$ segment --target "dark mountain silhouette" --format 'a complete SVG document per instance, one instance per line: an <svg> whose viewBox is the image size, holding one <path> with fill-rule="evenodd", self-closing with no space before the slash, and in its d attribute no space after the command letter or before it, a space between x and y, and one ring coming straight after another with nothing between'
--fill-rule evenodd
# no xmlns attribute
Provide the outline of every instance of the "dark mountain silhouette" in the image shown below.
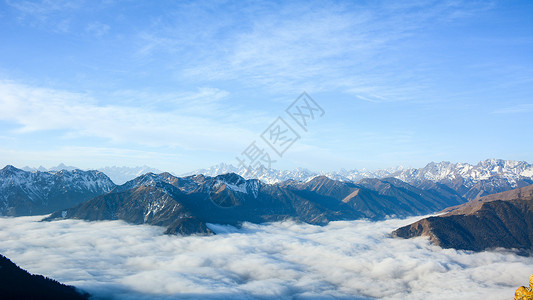
<svg viewBox="0 0 533 300"><path fill-rule="evenodd" d="M432 242L444 248L452 248L479 251L498 247L519 249L529 253L533 248L533 185L483 197L458 206L447 209L447 213L443 215L424 219L407 226L400 228L392 233L396 236L406 238L421 236L428 236Z"/></svg>
<svg viewBox="0 0 533 300"><path fill-rule="evenodd" d="M0 299L48 299L52 300L63 299L89 299L89 294L79 291L74 287L62 284L52 279L47 278L40 275L33 275L15 265L12 261L0 254Z"/></svg>

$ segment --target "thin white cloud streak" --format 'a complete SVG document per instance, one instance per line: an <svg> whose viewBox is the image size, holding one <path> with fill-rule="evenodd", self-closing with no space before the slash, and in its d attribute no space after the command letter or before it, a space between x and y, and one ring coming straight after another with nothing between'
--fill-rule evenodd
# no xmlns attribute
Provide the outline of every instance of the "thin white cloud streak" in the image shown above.
<svg viewBox="0 0 533 300"><path fill-rule="evenodd" d="M31 15L38 18L44 18L48 16L48 14L55 12L66 11L79 7L81 3L80 1L76 2L70 1L50 1L46 0L42 1L12 1L8 0L6 3L20 11L21 13Z"/></svg>
<svg viewBox="0 0 533 300"><path fill-rule="evenodd" d="M71 31L71 24L73 20L72 16L72 12L80 9L83 3L80 1L51 1L47 0L39 1L13 1L7 0L6 4L17 11L19 22L33 27L46 28L58 33L67 33Z"/></svg>
<svg viewBox="0 0 533 300"><path fill-rule="evenodd" d="M520 104L500 109L494 111L493 113L496 114L507 114L524 113L533 112L533 103L527 103L523 104Z"/></svg>
<svg viewBox="0 0 533 300"><path fill-rule="evenodd" d="M211 4L186 5L187 16L183 16L173 11L166 18L180 21L157 22L138 36L141 44L139 55L148 57L163 53L187 52L181 45L185 44L194 50L194 60L177 62L179 73L185 78L197 78L201 80L238 80L247 86L267 86L270 91L291 92L304 89L309 92L324 91L343 91L365 98L382 101L414 100L432 84L427 74L431 72L427 67L412 65L407 69L400 61L402 51L412 51L410 47L404 48L404 43L420 31L437 23L449 23L468 16L472 13L491 7L490 3L482 4L470 4L462 2L422 2L405 4L385 3L376 3L363 6L352 3L299 2L290 4L237 8L231 6L218 10L217 22L211 22L202 27L202 32L195 36L183 32L181 20L192 14L200 19L213 8ZM228 16L238 15L239 25L228 21ZM221 30L225 33L223 38L219 38ZM390 55L391 51L399 55Z"/></svg>
<svg viewBox="0 0 533 300"><path fill-rule="evenodd" d="M112 105L99 104L96 100L84 94L33 87L6 81L0 81L0 120L11 122L22 126L14 131L20 134L39 131L60 130L65 138L94 137L106 139L114 143L130 143L140 145L163 147L178 147L183 149L236 151L236 145L244 147L255 137L254 133L239 124L235 124L236 115L235 108L216 103L228 95L224 92L214 89L200 89L197 94L186 93L175 95L174 103L150 106L150 101L145 99L143 106L131 106L118 104ZM157 95L150 95L154 98L157 104ZM243 119L243 124L248 119Z"/></svg>
<svg viewBox="0 0 533 300"><path fill-rule="evenodd" d="M475 253L452 250L444 250L432 245L424 238L408 240L389 238L388 232L417 219L406 220L335 222L325 227L288 222L260 225L246 224L242 230L227 226L210 225L220 235L207 237L183 237L162 235L164 228L129 225L119 221L107 222L88 222L73 220L38 223L39 217L0 218L0 252L24 268L85 289L99 297L110 297L114 299L169 299L173 297L204 299L257 299L308 299L327 298L348 299L369 298L406 299L511 299L515 289L526 282L532 269L533 259L502 251Z"/></svg>
<svg viewBox="0 0 533 300"><path fill-rule="evenodd" d="M85 31L91 34L92 34L97 37L101 37L107 33L110 29L110 27L109 25L98 22L92 22L87 25Z"/></svg>

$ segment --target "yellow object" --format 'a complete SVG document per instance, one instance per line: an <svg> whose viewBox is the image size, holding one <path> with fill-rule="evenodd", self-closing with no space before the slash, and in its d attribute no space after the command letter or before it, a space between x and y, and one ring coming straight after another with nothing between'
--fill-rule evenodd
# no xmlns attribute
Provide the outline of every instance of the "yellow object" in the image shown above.
<svg viewBox="0 0 533 300"><path fill-rule="evenodd" d="M517 289L515 293L515 300L533 300L533 275L531 275L530 278L529 283L529 287L526 287L522 286Z"/></svg>

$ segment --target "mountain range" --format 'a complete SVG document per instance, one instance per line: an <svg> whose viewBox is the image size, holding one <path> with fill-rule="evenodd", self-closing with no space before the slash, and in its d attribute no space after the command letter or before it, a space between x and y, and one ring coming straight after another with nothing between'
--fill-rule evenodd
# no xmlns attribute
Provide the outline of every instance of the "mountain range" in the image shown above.
<svg viewBox="0 0 533 300"><path fill-rule="evenodd" d="M395 178L381 179L366 179L358 183L338 181L324 176L318 176L306 182L290 181L274 184L268 184L255 179L245 179L236 174L232 173L212 177L201 175L195 175L184 177L176 177L168 173L156 174L148 173L113 189L108 193L94 198L69 209L57 211L44 220L52 220L69 218L89 220L123 220L136 224L149 224L167 227L166 233L195 234L210 234L208 223L230 224L237 225L243 222L251 222L258 223L283 220L289 218L312 224L324 225L331 221L338 220L370 219L377 220L392 216L400 217L425 214L466 202L463 198L447 187L439 184L428 183L424 189L415 187Z"/></svg>
<svg viewBox="0 0 533 300"><path fill-rule="evenodd" d="M123 167L112 166L108 166L96 169L101 172L102 172L108 176L115 184L122 184L141 175L151 172L154 173L162 173L163 171L144 165L144 166L131 167L121 166ZM68 166L62 163L61 163L55 167L47 168L40 166L37 168L26 166L22 168L22 170L32 172L38 171L43 172L55 172L63 170L71 171L81 169L73 166Z"/></svg>
<svg viewBox="0 0 533 300"><path fill-rule="evenodd" d="M68 170L42 172L38 171L29 172L18 169L9 165L0 170L0 216L17 216L47 214L60 209L71 207L94 197L108 192L116 186L104 173L97 171Z"/></svg>
<svg viewBox="0 0 533 300"><path fill-rule="evenodd" d="M432 162L421 168L405 168L401 167L371 171L365 170L343 170L331 172L313 172L306 169L297 169L290 171L282 171L273 169L267 170L256 178L268 183L277 183L289 180L293 180L305 182L317 176L322 175L335 180L357 182L366 178L396 178L418 187L425 184L429 181L443 184L458 192L461 196L468 200L483 196L533 184L533 165L523 161L519 161L496 159L487 159L475 165L466 163ZM197 170L183 175L198 174L203 174L207 176L214 176L232 172L246 177L246 171L244 167L239 168L226 164L220 164L210 168Z"/></svg>
<svg viewBox="0 0 533 300"><path fill-rule="evenodd" d="M227 173L214 176L199 174L177 177L169 173L146 173L117 186L106 175L99 171L23 171L8 165L0 171L0 211L2 215L29 215L53 213L47 220L70 218L89 220L124 220L131 223L164 226L167 233L192 234L211 234L208 223L216 223L237 225L243 222L257 223L283 220L289 218L313 224L326 224L331 221L362 219L379 220L388 217L402 217L433 213L454 205L459 205L479 197L533 184L532 166L525 162L490 159L474 165L458 163L431 163L420 169L395 169L376 171L373 177L365 177L355 182L354 171L348 171L341 177L340 173L319 175L303 169L292 172L268 171L287 179L283 181L247 179L235 173ZM224 165L208 172L221 172L232 165Z"/></svg>
<svg viewBox="0 0 533 300"><path fill-rule="evenodd" d="M445 248L450 248L479 251L498 247L519 249L527 254L533 250L533 185L486 196L455 207L448 208L446 214L438 216L426 218L414 223L396 230L392 235L404 238L409 238L421 236L427 236L435 244Z"/></svg>
<svg viewBox="0 0 533 300"><path fill-rule="evenodd" d="M403 167L392 168L388 169L381 169L373 171L364 170L347 170L343 169L338 171L328 172L316 172L303 168L297 168L293 170L285 170L269 169L260 174L255 175L252 177L248 176L247 170L244 166L236 167L231 164L222 163L205 169L200 169L182 174L181 176L187 176L197 174L201 174L212 177L223 174L234 173L249 179L258 179L264 182L272 184L278 183L289 180L293 180L303 182L308 181L315 177L322 175L335 180L348 181L356 182L365 178L385 178L398 171L403 170Z"/></svg>
<svg viewBox="0 0 533 300"><path fill-rule="evenodd" d="M504 191L533 184L533 165L523 161L519 161L496 159L487 159L474 165L466 163L431 162L422 168L409 168L399 167L369 171L365 169L340 170L329 172L316 172L301 168L290 170L282 170L270 169L265 171L257 176L249 177L246 168L223 163L204 169L200 169L179 175L183 177L199 174L212 177L229 173L235 173L247 179L257 179L270 184L279 183L289 180L305 182L322 175L335 180L357 182L366 178L386 178L393 177L416 186L428 181L442 183L457 191L464 197L469 200L486 195ZM115 184L122 184L148 172L158 174L163 172L147 166L131 167L122 167L112 166L96 169L106 174ZM42 167L36 168L24 167L23 170L46 172L64 170L72 171L78 168L61 164L49 169Z"/></svg>

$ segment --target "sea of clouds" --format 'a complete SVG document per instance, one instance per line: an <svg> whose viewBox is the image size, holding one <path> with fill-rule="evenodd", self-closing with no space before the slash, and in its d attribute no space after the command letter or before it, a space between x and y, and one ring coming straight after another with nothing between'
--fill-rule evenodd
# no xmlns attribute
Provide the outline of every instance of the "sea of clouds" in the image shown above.
<svg viewBox="0 0 533 300"><path fill-rule="evenodd" d="M89 222L74 220L39 222L42 217L20 217L16 218L0 218L0 252L23 268L84 289L98 298L109 299L189 299L357 299L379 298L396 299L511 299L517 287L525 284L533 270L533 258L523 257L508 251L495 251L476 253L436 247L423 238L407 240L392 238L388 235L392 230L421 218L395 219L378 222L363 221L333 222L323 227L287 221L263 225L247 224L238 229L230 226L209 225L218 235L205 237L193 236L187 237L163 235L164 228L141 225L132 225L119 221Z"/></svg>

